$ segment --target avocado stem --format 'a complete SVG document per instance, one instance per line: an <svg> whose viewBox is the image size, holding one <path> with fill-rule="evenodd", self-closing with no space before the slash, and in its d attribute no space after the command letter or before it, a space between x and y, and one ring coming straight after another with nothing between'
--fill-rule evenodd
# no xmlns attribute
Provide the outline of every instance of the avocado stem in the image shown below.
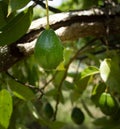
<svg viewBox="0 0 120 129"><path fill-rule="evenodd" d="M47 22L46 29L48 30L50 28L49 23L49 9L48 4L48 0L46 0L46 10Z"/></svg>

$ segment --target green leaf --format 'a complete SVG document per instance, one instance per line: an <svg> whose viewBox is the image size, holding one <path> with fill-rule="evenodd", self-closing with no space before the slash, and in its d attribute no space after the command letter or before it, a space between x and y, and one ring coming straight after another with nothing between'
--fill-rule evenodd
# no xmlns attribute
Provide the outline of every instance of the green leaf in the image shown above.
<svg viewBox="0 0 120 129"><path fill-rule="evenodd" d="M81 78L75 81L76 86L75 84L76 88L76 91L80 93L78 94L82 94L85 90L88 84L90 77L91 76L87 76L89 77Z"/></svg>
<svg viewBox="0 0 120 129"><path fill-rule="evenodd" d="M82 77L80 78L84 78L89 76L94 75L98 73L99 73L99 69L97 67L93 66L90 66L88 67L82 71L80 76Z"/></svg>
<svg viewBox="0 0 120 129"><path fill-rule="evenodd" d="M96 74L99 73L99 69L93 66L91 66L87 68L82 71L75 79L75 85L76 89L75 90L81 94L83 93L87 86L90 78L91 76Z"/></svg>
<svg viewBox="0 0 120 129"><path fill-rule="evenodd" d="M119 92L120 94L120 68L118 60L115 60L115 58L112 59L108 58L110 59L105 59L101 62L100 69L100 73L101 77L103 80L109 87L111 91Z"/></svg>
<svg viewBox="0 0 120 129"><path fill-rule="evenodd" d="M10 119L12 112L13 108L12 110L12 98L10 94L7 90L3 89L4 90L0 91L0 126L4 127L0 129L6 128L4 129L7 129L8 128Z"/></svg>
<svg viewBox="0 0 120 129"><path fill-rule="evenodd" d="M57 67L56 69L57 71L61 71L65 70L64 63L65 62L61 62Z"/></svg>
<svg viewBox="0 0 120 129"><path fill-rule="evenodd" d="M63 71L59 71L57 72L55 77L53 81L54 86L57 87L58 87L61 82L62 78L63 79L65 73L64 69Z"/></svg>
<svg viewBox="0 0 120 129"><path fill-rule="evenodd" d="M31 0L10 0L10 6L12 11L15 11L22 8L27 5L30 1Z"/></svg>
<svg viewBox="0 0 120 129"><path fill-rule="evenodd" d="M23 100L28 101L34 99L35 95L34 97L34 94L31 89L21 84L16 82L17 81L12 80L12 81L7 82L9 83L9 86L15 96Z"/></svg>
<svg viewBox="0 0 120 129"><path fill-rule="evenodd" d="M7 45L12 43L16 41L25 34L29 27L31 23L32 19L32 17L33 7L31 7L26 10L20 13L11 20L1 29L0 30L0 46L6 45L7 43Z"/></svg>

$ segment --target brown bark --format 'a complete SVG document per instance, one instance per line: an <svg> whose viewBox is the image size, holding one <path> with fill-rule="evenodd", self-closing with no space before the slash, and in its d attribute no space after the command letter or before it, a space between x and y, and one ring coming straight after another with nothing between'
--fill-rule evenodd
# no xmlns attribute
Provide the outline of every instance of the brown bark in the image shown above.
<svg viewBox="0 0 120 129"><path fill-rule="evenodd" d="M107 35L108 33L114 35L115 33L115 35L120 33L120 8L119 4L108 9L104 8L95 8L88 10L74 11L55 14L51 15L50 18L50 27L53 28L62 41L64 42L68 40L75 40L81 37L85 37L90 36L99 37ZM46 18L40 18L40 19L33 21L27 33L20 39L15 43L8 46L0 47L0 72L8 70L8 69L18 61L22 59L27 56L31 55L34 51L34 46L37 38L44 29L46 25Z"/></svg>

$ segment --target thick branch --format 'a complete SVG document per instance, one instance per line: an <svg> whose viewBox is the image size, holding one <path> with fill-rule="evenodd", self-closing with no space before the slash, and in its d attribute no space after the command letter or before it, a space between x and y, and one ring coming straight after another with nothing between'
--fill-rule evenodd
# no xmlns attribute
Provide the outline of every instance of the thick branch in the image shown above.
<svg viewBox="0 0 120 129"><path fill-rule="evenodd" d="M120 33L120 6L118 5L117 5L108 10L109 9L103 8L99 9L94 8L89 10L81 11L66 12L52 15L50 17L50 27L53 28L62 41L73 40L75 40L79 38L80 37L93 36L97 37L104 36L110 34L115 35ZM18 61L29 55L33 53L34 49L34 46L37 38L44 29L46 25L46 18L40 18L40 19L33 21L26 35L25 35L15 43L9 46L0 47L0 72L3 71L7 70L9 68Z"/></svg>

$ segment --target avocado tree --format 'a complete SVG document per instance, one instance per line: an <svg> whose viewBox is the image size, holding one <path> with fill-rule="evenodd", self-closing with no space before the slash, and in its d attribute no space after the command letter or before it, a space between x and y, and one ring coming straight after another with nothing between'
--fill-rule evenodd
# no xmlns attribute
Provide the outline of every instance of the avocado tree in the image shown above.
<svg viewBox="0 0 120 129"><path fill-rule="evenodd" d="M68 128L70 124L74 128L86 128L115 129L119 129L120 125L120 39L119 35L120 31L120 9L119 0L66 0L57 8L48 5L55 0L0 0L0 129L39 129L43 128L54 129L59 129Z"/></svg>

